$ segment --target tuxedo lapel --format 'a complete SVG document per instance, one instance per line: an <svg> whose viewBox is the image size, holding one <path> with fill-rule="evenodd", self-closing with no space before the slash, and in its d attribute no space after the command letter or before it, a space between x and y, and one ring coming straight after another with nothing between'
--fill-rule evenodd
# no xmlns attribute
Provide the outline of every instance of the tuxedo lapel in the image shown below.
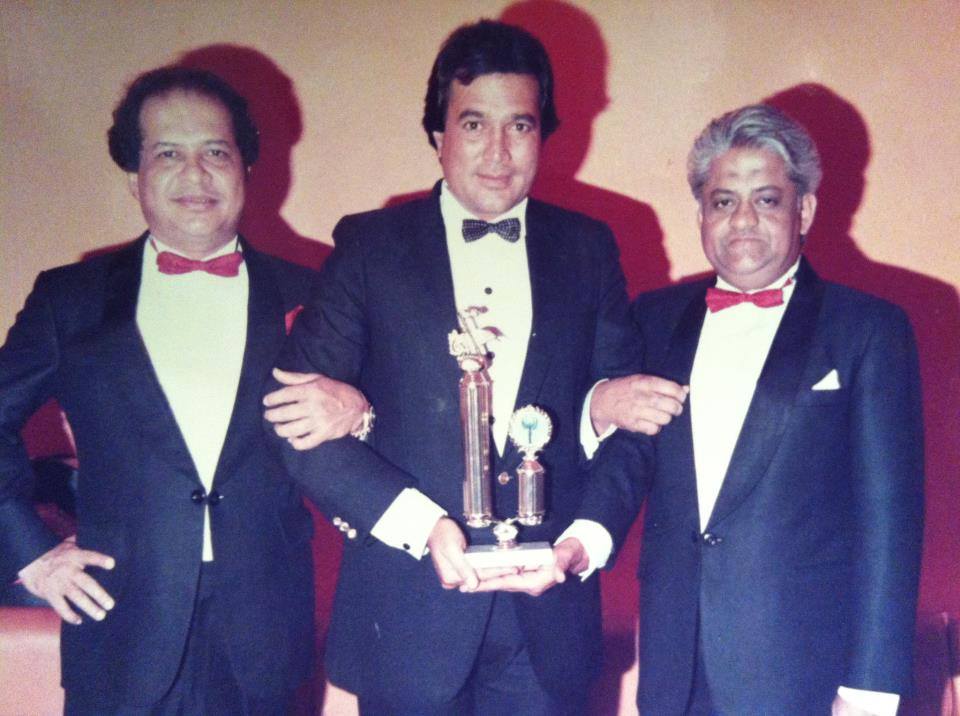
<svg viewBox="0 0 960 716"><path fill-rule="evenodd" d="M655 442L660 468L658 472L667 477L660 488L671 495L670 502L675 505L681 505L695 528L697 523L697 491L691 420L691 408L688 401L687 408L661 431ZM710 282L705 282L691 297L672 333L662 364L645 366L645 370L683 385L689 385L692 368L706 311L705 301L706 287Z"/></svg>
<svg viewBox="0 0 960 716"><path fill-rule="evenodd" d="M164 454L173 467L176 474L192 474L199 481L184 440L157 377L136 323L136 311L141 281L143 254L147 235L145 234L131 246L118 251L107 269L102 330L97 333L97 353L102 356L118 400L126 401L135 417L133 423L140 426L145 443L155 452Z"/></svg>
<svg viewBox="0 0 960 716"><path fill-rule="evenodd" d="M550 348L569 338L564 327L565 292L572 283L564 276L563 259L557 248L558 237L555 232L562 230L549 222L537 200L529 199L526 220L526 244L531 290L532 312L532 327L526 353L522 375L514 407L538 403L542 387L556 351ZM512 441L508 441L503 460L511 460L520 453Z"/></svg>
<svg viewBox="0 0 960 716"><path fill-rule="evenodd" d="M718 523L742 502L765 473L778 447L791 414L800 382L806 366L822 301L823 285L808 264L803 260L797 274L797 286L779 327L762 370L722 486L708 524L708 528Z"/></svg>
<svg viewBox="0 0 960 716"><path fill-rule="evenodd" d="M249 280L247 328L241 372L231 418L214 477L214 484L221 485L234 472L233 465L245 449L257 444L262 425L260 419L261 401L267 377L275 363L285 337L285 318L283 301L273 273L265 258L243 241L244 260Z"/></svg>

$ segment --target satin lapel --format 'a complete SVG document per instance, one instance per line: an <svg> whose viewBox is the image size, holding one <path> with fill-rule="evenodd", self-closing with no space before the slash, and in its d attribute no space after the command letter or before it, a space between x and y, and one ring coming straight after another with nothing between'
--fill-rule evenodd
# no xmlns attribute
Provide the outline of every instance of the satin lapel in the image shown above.
<svg viewBox="0 0 960 716"><path fill-rule="evenodd" d="M276 282L276 278L264 256L244 242L243 247L249 282L247 327L242 366L232 414L214 477L214 485L222 485L235 472L234 467L244 450L249 450L251 445L260 446L261 417L261 403L266 381L286 337L283 299Z"/></svg>
<svg viewBox="0 0 960 716"><path fill-rule="evenodd" d="M563 260L556 250L556 232L564 230L549 223L536 200L531 199L528 204L526 222L526 245L531 288L532 312L532 328L526 353L522 375L515 403L515 408L530 404L538 405L542 387L556 352L551 347L570 337L565 335L564 316L566 293L571 287L571 281L565 277ZM520 453L509 439L503 459L512 463Z"/></svg>
<svg viewBox="0 0 960 716"><path fill-rule="evenodd" d="M691 420L691 410L689 400L686 409L660 432L655 441L658 458L658 474L666 478L656 489L678 513L688 514L695 528L697 519L697 494ZM706 311L704 298L708 281L692 296L674 329L662 365L644 366L652 373L672 380L683 385L688 385Z"/></svg>
<svg viewBox="0 0 960 716"><path fill-rule="evenodd" d="M454 357L449 354L448 334L458 327L455 297L445 230L439 206L439 182L428 199L409 209L396 239L400 251L395 269L397 282L403 289L402 300L410 344L405 347L398 347L413 356L432 361L437 379L423 390L438 390L443 394L436 396L457 412L459 403L458 382L462 374ZM452 419L458 419L458 413L454 412Z"/></svg>
<svg viewBox="0 0 960 716"><path fill-rule="evenodd" d="M141 281L143 254L146 238L145 233L135 244L118 252L107 270L102 333L98 338L99 347L105 357L111 364L110 374L118 399L126 402L135 416L133 424L138 426L143 435L144 444L150 446L153 454L162 453L174 469L172 473L192 475L199 481L184 440L157 377L136 323L136 310Z"/></svg>
<svg viewBox="0 0 960 716"><path fill-rule="evenodd" d="M822 301L823 284L806 262L802 261L797 274L797 286L776 334L760 376L746 417L732 456L729 467L708 524L708 529L721 521L743 501L765 474L778 447L791 414L800 381L807 363Z"/></svg>

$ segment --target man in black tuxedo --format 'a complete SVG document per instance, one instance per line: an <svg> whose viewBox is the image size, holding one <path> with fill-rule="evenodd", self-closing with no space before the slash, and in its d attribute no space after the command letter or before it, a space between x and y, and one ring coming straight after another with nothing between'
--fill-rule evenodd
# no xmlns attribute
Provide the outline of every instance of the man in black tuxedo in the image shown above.
<svg viewBox="0 0 960 716"><path fill-rule="evenodd" d="M292 476L347 535L327 650L328 674L333 682L357 693L363 714L580 713L591 677L599 671L601 636L598 579L586 573L604 562L609 546L563 535L588 491L604 488L600 472L589 482L581 463L581 441L595 440L590 410L580 411L598 378L635 374L640 353L636 333L629 324L623 277L610 229L595 220L528 198L543 142L557 126L549 60L540 42L519 28L485 20L455 31L440 50L428 86L423 124L444 174L428 198L342 219L334 231L335 248L280 360L286 371L317 372L358 386L378 414L366 444L349 437L313 445L303 383L282 388L267 397L267 417L290 442L283 451ZM479 576L464 557L465 544L494 541L489 529L467 529L462 522L464 465L458 387L461 371L448 346L448 334L458 326L457 310L485 307L480 325L498 328L501 338L492 346L494 503L501 518L517 513L515 472L521 455L505 438L514 407L535 403L552 415L555 433L540 457L548 472L547 519L538 527L524 528L520 539L556 541L555 564L529 575L528 594L482 593ZM634 376L628 383L649 397L636 402L634 427L654 430L680 410L683 389L667 381ZM564 582L538 599L532 597L554 581ZM585 573L585 579L564 579L565 571ZM277 374L287 384L305 377Z"/></svg>
<svg viewBox="0 0 960 716"><path fill-rule="evenodd" d="M62 617L62 675L68 714L285 714L297 686L311 673L313 644L312 523L299 495L265 444L260 415L261 390L285 338L285 318L306 299L312 272L257 252L237 232L247 172L257 158L258 138L244 99L216 75L195 70L165 67L139 76L117 108L109 135L111 156L126 173L149 230L131 245L84 262L42 272L0 351L0 579L20 579L29 591L47 600ZM80 467L76 538L60 542L42 526L27 498L31 469L19 433L29 416L51 396L60 401L75 435Z"/></svg>
<svg viewBox="0 0 960 716"><path fill-rule="evenodd" d="M760 104L731 112L711 122L695 143L688 162L688 180L698 203L703 250L718 275L639 296L633 308L645 349L644 370L690 385L689 409L655 438L655 469L648 469L649 447L619 431L601 446L594 465L617 465L637 476L632 491L620 494L621 505L647 500L641 562L639 708L649 714L895 714L899 695L908 689L922 537L923 438L917 357L911 327L900 308L868 295L820 279L800 252L814 216L820 168L816 146L803 128L777 110ZM608 506L589 506L618 542L626 532L635 510L624 510L616 521L605 522Z"/></svg>

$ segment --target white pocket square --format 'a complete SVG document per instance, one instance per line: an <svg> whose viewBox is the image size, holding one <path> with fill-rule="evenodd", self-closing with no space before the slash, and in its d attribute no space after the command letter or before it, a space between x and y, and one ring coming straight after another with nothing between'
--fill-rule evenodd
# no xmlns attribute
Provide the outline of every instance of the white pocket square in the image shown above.
<svg viewBox="0 0 960 716"><path fill-rule="evenodd" d="M838 390L840 387L839 376L836 369L831 369L822 379L812 386L812 390L816 391L833 390Z"/></svg>

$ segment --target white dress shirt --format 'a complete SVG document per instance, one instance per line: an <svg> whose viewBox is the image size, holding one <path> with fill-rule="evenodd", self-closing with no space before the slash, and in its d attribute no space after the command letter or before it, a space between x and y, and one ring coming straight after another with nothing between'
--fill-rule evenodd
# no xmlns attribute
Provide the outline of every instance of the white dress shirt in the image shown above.
<svg viewBox="0 0 960 716"><path fill-rule="evenodd" d="M141 286L137 304L136 321L156 375L172 411L203 486L209 494L234 406L241 370L246 338L249 283L245 264L241 264L237 277L221 277L200 271L176 275L160 274L156 261L158 251L171 250L152 236L144 251ZM210 531L209 508L205 506L202 559L209 562L214 557ZM206 259L239 250L235 239Z"/></svg>

